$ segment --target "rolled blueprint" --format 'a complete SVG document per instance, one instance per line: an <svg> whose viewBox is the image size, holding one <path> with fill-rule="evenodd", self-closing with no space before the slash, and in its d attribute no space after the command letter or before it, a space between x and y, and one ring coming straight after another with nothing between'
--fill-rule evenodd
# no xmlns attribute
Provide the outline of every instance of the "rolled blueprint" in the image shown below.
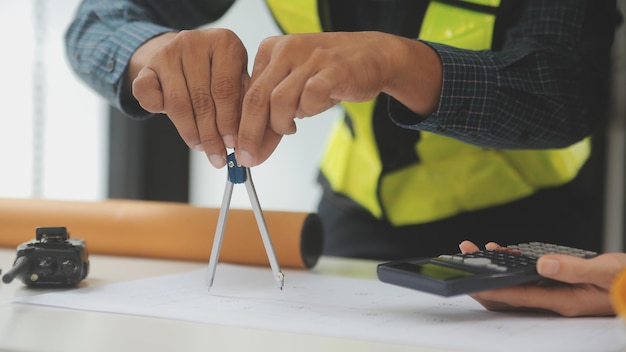
<svg viewBox="0 0 626 352"><path fill-rule="evenodd" d="M117 255L200 261L208 261L210 255L218 217L219 209L194 206L182 203L132 200L76 201L34 199L0 199L0 247L11 247L34 239L36 227L62 226L67 228L70 238L84 238L89 252L95 254ZM316 264L321 254L323 239L322 223L316 213L264 211L264 215L278 260L282 267L309 269ZM252 210L229 209L219 261L249 265L269 265L264 245Z"/></svg>

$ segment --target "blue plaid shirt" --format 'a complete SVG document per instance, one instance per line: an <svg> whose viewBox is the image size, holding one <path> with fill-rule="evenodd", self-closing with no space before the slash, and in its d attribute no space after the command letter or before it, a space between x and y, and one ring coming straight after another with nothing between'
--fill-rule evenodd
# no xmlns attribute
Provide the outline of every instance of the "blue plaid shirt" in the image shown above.
<svg viewBox="0 0 626 352"><path fill-rule="evenodd" d="M430 116L416 116L391 98L390 116L398 124L407 128L432 132L456 138L465 142L490 148L529 149L565 147L591 134L604 118L607 95L610 49L615 28L620 18L614 1L604 0L589 1L577 0L530 0L523 3L519 18L507 28L503 46L497 50L469 51L435 43L426 43L438 52L443 64L443 86L438 109ZM67 54L70 64L78 75L112 104L128 115L137 118L145 118L151 115L140 108L136 101L122 90L122 81L127 64L134 50L145 41L164 32L195 28L218 19L232 4L231 0L210 1L206 0L83 0L66 34Z"/></svg>

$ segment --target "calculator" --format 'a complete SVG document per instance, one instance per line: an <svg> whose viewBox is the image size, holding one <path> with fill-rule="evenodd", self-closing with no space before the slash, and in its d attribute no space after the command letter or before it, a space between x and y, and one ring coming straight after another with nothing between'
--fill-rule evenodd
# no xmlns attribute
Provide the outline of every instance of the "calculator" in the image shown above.
<svg viewBox="0 0 626 352"><path fill-rule="evenodd" d="M597 256L597 252L548 243L536 242L517 244L490 250L483 250L471 253L461 253L449 255L443 255L433 258L419 258L400 260L383 263L377 266L377 276L380 281L391 284L447 297L499 288L541 280L543 278L536 272L536 261L541 255L558 253L571 255L583 258L591 258Z"/></svg>

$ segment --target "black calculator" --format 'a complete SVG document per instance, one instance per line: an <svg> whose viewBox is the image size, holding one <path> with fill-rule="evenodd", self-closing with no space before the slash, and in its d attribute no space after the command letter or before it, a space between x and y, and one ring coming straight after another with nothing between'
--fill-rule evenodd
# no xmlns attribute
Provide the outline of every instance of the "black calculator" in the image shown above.
<svg viewBox="0 0 626 352"><path fill-rule="evenodd" d="M572 255L584 258L591 258L597 256L596 252L571 247L539 242L530 242L500 248L493 250L483 250L471 253L444 255L434 258L419 258L400 260L379 264L377 268L377 277L383 282L447 297L493 289L541 280L543 278L536 272L536 262L540 255L557 253Z"/></svg>

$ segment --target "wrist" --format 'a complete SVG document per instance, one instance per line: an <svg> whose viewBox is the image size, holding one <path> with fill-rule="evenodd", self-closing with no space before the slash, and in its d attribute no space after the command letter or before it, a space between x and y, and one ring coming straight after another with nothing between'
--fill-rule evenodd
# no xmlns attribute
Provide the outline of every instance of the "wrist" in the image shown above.
<svg viewBox="0 0 626 352"><path fill-rule="evenodd" d="M424 43L411 39L401 38L398 42L397 50L392 51L393 69L390 80L384 91L418 115L423 116L429 116L438 108L442 85L442 63L436 51Z"/></svg>

